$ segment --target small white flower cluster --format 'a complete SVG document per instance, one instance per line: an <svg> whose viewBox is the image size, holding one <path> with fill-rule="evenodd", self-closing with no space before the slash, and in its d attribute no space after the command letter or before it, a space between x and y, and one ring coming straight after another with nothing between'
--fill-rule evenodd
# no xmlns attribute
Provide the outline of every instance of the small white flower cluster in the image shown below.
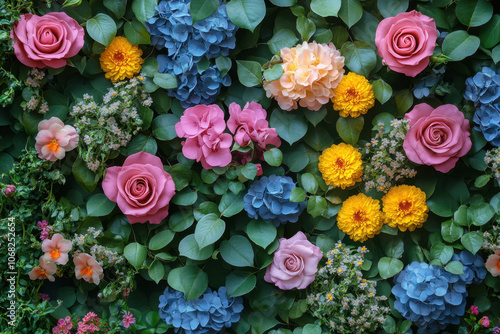
<svg viewBox="0 0 500 334"><path fill-rule="evenodd" d="M90 249L90 253L102 267L104 267L108 265L119 264L123 263L124 261L124 257L113 251L112 251L105 247L100 245L93 245Z"/></svg>
<svg viewBox="0 0 500 334"><path fill-rule="evenodd" d="M374 138L365 145L363 152L364 170L362 178L365 183L365 191L375 189L380 192L386 192L393 187L396 182L405 178L412 178L416 176L416 171L411 166L403 150L403 144L406 133L409 129L408 120L400 120L394 119L391 124L393 128L388 134L384 134L384 123L378 123L378 131Z"/></svg>
<svg viewBox="0 0 500 334"><path fill-rule="evenodd" d="M488 165L488 168L492 171L493 175L499 184L500 182L500 147L498 147L491 150L488 150L484 158L484 162Z"/></svg>
<svg viewBox="0 0 500 334"><path fill-rule="evenodd" d="M42 80L43 80L46 75L44 71L40 69L36 68L32 68L28 73L28 77L26 80L26 85L33 88L37 88L41 87Z"/></svg>

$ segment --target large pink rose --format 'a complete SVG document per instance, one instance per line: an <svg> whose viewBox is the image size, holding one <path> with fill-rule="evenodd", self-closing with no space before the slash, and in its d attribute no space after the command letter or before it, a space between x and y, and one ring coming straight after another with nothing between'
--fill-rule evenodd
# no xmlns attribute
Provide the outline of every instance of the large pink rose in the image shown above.
<svg viewBox="0 0 500 334"><path fill-rule="evenodd" d="M317 266L323 255L320 248L309 242L303 232L299 232L289 239L281 238L279 247L275 252L273 262L267 269L264 278L266 282L273 283L279 288L283 290L290 290L294 288L300 289L304 289L314 281L317 270Z"/></svg>
<svg viewBox="0 0 500 334"><path fill-rule="evenodd" d="M412 111L405 115L405 119L409 119L409 129L404 140L403 147L409 159L415 163L434 166L435 169L441 172L446 173L454 167L459 158L466 154L470 149L472 145L469 131L470 125L469 120L465 119L464 115L456 106L449 104L443 105L435 109L424 102L415 106Z"/></svg>
<svg viewBox="0 0 500 334"><path fill-rule="evenodd" d="M394 17L390 17L381 21L376 30L375 42L380 56L384 61L392 70L409 76L414 77L425 69L429 63L429 59L434 50L437 38L437 32L435 20L414 10L413 11L399 14Z"/></svg>
<svg viewBox="0 0 500 334"><path fill-rule="evenodd" d="M148 221L152 224L158 224L168 215L169 203L175 192L175 184L170 174L164 171L162 161L157 157L145 152L140 152L127 157L122 167L108 167L102 185L105 194L111 201L116 202L121 210L127 217L130 223L144 223Z"/></svg>
<svg viewBox="0 0 500 334"><path fill-rule="evenodd" d="M31 67L45 68L47 66L53 68L59 68L65 66L67 62L66 59L75 56L84 45L84 29L72 18L63 12L53 12L40 17L36 15L30 14L21 15L21 20L14 23L14 27L9 36L14 40L14 52L19 61L25 65Z"/></svg>

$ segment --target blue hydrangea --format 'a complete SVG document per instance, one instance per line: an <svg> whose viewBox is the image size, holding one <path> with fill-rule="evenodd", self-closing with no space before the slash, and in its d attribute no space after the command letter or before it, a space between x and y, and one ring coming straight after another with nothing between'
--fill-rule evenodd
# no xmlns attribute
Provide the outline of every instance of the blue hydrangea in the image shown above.
<svg viewBox="0 0 500 334"><path fill-rule="evenodd" d="M243 301L241 297L231 298L227 298L226 287L220 287L218 291L212 291L209 287L200 298L188 301L187 302L183 293L167 287L159 299L159 315L166 323L175 327L177 333L180 331L187 334L220 333L225 327L228 328L234 323L239 321L241 313L243 309Z"/></svg>
<svg viewBox="0 0 500 334"><path fill-rule="evenodd" d="M466 81L466 89L464 94L464 98L473 102L477 106L481 104L492 104L496 102L500 102L500 74L492 68L487 67L483 67L482 71L477 73L473 77L469 77Z"/></svg>
<svg viewBox="0 0 500 334"><path fill-rule="evenodd" d="M424 263L412 262L394 278L395 286L391 289L396 299L393 307L402 314L405 318L413 321L419 328L417 333L426 334L437 333L441 332L450 324L459 324L461 316L465 313L466 299L467 295L466 284L458 275L451 274L440 267Z"/></svg>
<svg viewBox="0 0 500 334"><path fill-rule="evenodd" d="M291 192L296 186L295 182L289 177L272 175L269 177L263 177L253 183L244 197L245 205L244 207L250 217L256 219L260 216L264 220L272 221L276 227L287 222L297 222L299 216L306 207L306 202L297 203L289 201Z"/></svg>
<svg viewBox="0 0 500 334"><path fill-rule="evenodd" d="M464 284L469 284L473 283L475 284L479 284L486 278L487 272L482 257L478 255L473 255L470 251L464 250L459 253L453 255L451 261L460 261L463 265L464 274L459 275L460 279L466 283Z"/></svg>
<svg viewBox="0 0 500 334"><path fill-rule="evenodd" d="M488 105L481 105L478 107L476 109L473 120L479 126L475 129L481 131L486 140L495 146L500 146L500 102Z"/></svg>

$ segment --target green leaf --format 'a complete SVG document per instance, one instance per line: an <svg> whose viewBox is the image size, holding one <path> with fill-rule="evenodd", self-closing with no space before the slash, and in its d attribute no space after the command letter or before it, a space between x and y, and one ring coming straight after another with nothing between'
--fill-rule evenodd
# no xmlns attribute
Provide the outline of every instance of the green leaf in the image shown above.
<svg viewBox="0 0 500 334"><path fill-rule="evenodd" d="M383 279L387 279L395 275L400 272L403 268L403 262L397 259L393 258L385 257L381 257L378 263L378 268L380 275Z"/></svg>
<svg viewBox="0 0 500 334"><path fill-rule="evenodd" d="M489 1L485 0L462 0L457 2L455 12L458 19L461 23L468 27L475 27L480 26L486 23L490 20L493 15L493 6Z"/></svg>
<svg viewBox="0 0 500 334"><path fill-rule="evenodd" d="M476 36L469 35L466 31L460 30L452 32L446 36L443 42L442 49L443 54L449 57L454 61L461 61L467 57L472 55L476 52L480 45L480 39Z"/></svg>
<svg viewBox="0 0 500 334"><path fill-rule="evenodd" d="M476 254L478 250L482 247L483 243L483 237L479 232L473 231L475 232L470 232L465 234L461 237L461 241L462 245L474 255Z"/></svg>
<svg viewBox="0 0 500 334"><path fill-rule="evenodd" d="M309 173L306 173L301 175L301 180L302 188L306 191L311 194L316 194L317 190L318 190L319 184L316 178L313 174Z"/></svg>
<svg viewBox="0 0 500 334"><path fill-rule="evenodd" d="M445 266L445 270L453 274L460 275L464 273L463 266L463 264L459 261L451 261Z"/></svg>
<svg viewBox="0 0 500 334"><path fill-rule="evenodd" d="M218 9L219 4L219 0L191 0L189 7L193 22L193 24L210 16Z"/></svg>
<svg viewBox="0 0 500 334"><path fill-rule="evenodd" d="M99 43L107 47L109 45L116 35L117 29L115 21L107 15L102 13L100 13L95 16L87 21L86 26L87 31L90 37Z"/></svg>
<svg viewBox="0 0 500 334"><path fill-rule="evenodd" d="M463 234L463 228L461 227L456 223L452 220L447 220L441 224L441 235L443 239L447 242L452 243L459 239Z"/></svg>
<svg viewBox="0 0 500 334"><path fill-rule="evenodd" d="M134 242L129 244L124 248L124 256L135 269L139 269L142 265L146 259L147 255L147 251L146 247L138 243Z"/></svg>
<svg viewBox="0 0 500 334"><path fill-rule="evenodd" d="M256 284L256 276L249 273L236 271L230 274L226 277L226 284L225 284L229 298L233 297L242 296L248 293L254 289Z"/></svg>
<svg viewBox="0 0 500 334"><path fill-rule="evenodd" d="M378 79L378 80L373 81L372 85L373 87L373 91L376 99L382 104L383 104L389 100L392 96L392 91L393 93L392 87L383 80L382 79Z"/></svg>
<svg viewBox="0 0 500 334"><path fill-rule="evenodd" d="M288 47L289 48L294 46L298 41L298 39L293 31L288 29L279 29L268 42L269 50L274 54L279 54L282 48Z"/></svg>
<svg viewBox="0 0 500 334"><path fill-rule="evenodd" d="M266 222L262 220L251 220L248 224L246 228L246 232L251 240L256 244L263 248L265 248L271 244L275 239L277 234L277 230L275 226L271 223Z"/></svg>
<svg viewBox="0 0 500 334"><path fill-rule="evenodd" d="M222 257L225 261L231 265L238 267L253 266L254 254L250 241L243 236L239 235L233 235L229 241L226 240L221 243L220 248L220 252Z"/></svg>
<svg viewBox="0 0 500 334"><path fill-rule="evenodd" d="M125 14L126 10L127 0L104 0L103 2L104 6L112 12L115 16L118 19L122 18Z"/></svg>
<svg viewBox="0 0 500 334"><path fill-rule="evenodd" d="M232 62L230 58L222 55L218 55L215 60L216 66L219 70L221 74L221 77L224 77L232 67Z"/></svg>
<svg viewBox="0 0 500 334"><path fill-rule="evenodd" d="M277 64L272 67L273 68L268 69L263 72L264 79L267 81L272 81L280 79L283 73L283 70L281 64Z"/></svg>
<svg viewBox="0 0 500 334"><path fill-rule="evenodd" d="M163 114L158 116L153 120L152 125L153 136L159 140L168 141L178 137L175 130L175 124L179 122L180 118L173 114Z"/></svg>
<svg viewBox="0 0 500 334"><path fill-rule="evenodd" d="M168 284L174 289L183 292L187 301L200 297L205 291L208 286L208 278L207 274L200 269L194 265L189 265L184 267L174 269L169 272L168 279Z"/></svg>
<svg viewBox="0 0 500 334"><path fill-rule="evenodd" d="M197 208L193 211L194 215L194 218L198 221L202 219L204 215L206 215L212 213L219 215L219 213L218 208L216 204L212 202L204 202L200 204L198 208Z"/></svg>
<svg viewBox="0 0 500 334"><path fill-rule="evenodd" d="M410 109L413 104L413 95L410 91L409 89L404 89L395 94L395 98L396 106L399 113L401 115L405 113Z"/></svg>
<svg viewBox="0 0 500 334"><path fill-rule="evenodd" d="M454 253L453 248L452 246L445 245L444 243L440 242L436 242L432 244L430 255L431 255L431 259L436 259L440 261L440 262L444 264L449 262L452 257Z"/></svg>
<svg viewBox="0 0 500 334"><path fill-rule="evenodd" d="M149 276L158 284L160 280L162 280L164 276L165 272L165 270L163 264L157 259L155 259L151 264L148 271Z"/></svg>
<svg viewBox="0 0 500 334"><path fill-rule="evenodd" d="M294 6L297 2L297 0L270 0L271 3L277 6L282 7L289 7Z"/></svg>
<svg viewBox="0 0 500 334"><path fill-rule="evenodd" d="M322 215L325 211L327 207L327 202L325 198L324 197L316 196L312 196L308 199L307 204L307 212L314 218Z"/></svg>
<svg viewBox="0 0 500 334"><path fill-rule="evenodd" d="M480 39L483 46L487 48L492 48L500 42L500 14L495 14L491 20L485 25L481 28L481 32L479 34Z"/></svg>
<svg viewBox="0 0 500 334"><path fill-rule="evenodd" d="M167 89L172 89L177 87L177 81L175 76L171 74L167 73L159 73L159 72L154 74L153 81L154 83L162 88Z"/></svg>
<svg viewBox="0 0 500 334"><path fill-rule="evenodd" d="M190 188L186 188L180 191L181 192L176 193L172 199L172 203L177 204L175 205L188 206L194 204L198 198L198 193L197 191Z"/></svg>
<svg viewBox="0 0 500 334"><path fill-rule="evenodd" d="M321 334L322 332L322 331L321 327L315 324L308 324L304 326L302 330L302 334Z"/></svg>
<svg viewBox="0 0 500 334"><path fill-rule="evenodd" d="M339 11L341 7L342 1L340 0L312 0L310 6L312 11L318 15L324 17L332 16L337 17Z"/></svg>
<svg viewBox="0 0 500 334"><path fill-rule="evenodd" d="M266 8L264 0L231 0L226 7L227 14L231 22L237 26L242 28L247 29L253 32L259 23L264 19L266 12Z"/></svg>
<svg viewBox="0 0 500 334"><path fill-rule="evenodd" d="M355 39L355 40L359 40L364 42L368 44L375 50L377 49L375 42L375 36L377 28L379 24L379 20L374 16L365 10L362 17L360 21L353 26L350 30ZM346 37L348 37L346 30Z"/></svg>
<svg viewBox="0 0 500 334"><path fill-rule="evenodd" d="M210 213L201 218L197 224L194 235L200 249L205 247L216 242L223 234L225 230L226 226L225 222L219 218L216 214Z"/></svg>
<svg viewBox="0 0 500 334"><path fill-rule="evenodd" d="M169 223L169 227L175 232L181 232L187 229L188 228L192 225L194 221L194 217L192 212L187 210L185 211L180 211L173 213L175 214L170 215Z"/></svg>
<svg viewBox="0 0 500 334"><path fill-rule="evenodd" d="M271 166L279 167L280 166L282 162L283 156L282 152L277 148L273 148L263 153L264 154L264 158L267 163Z"/></svg>
<svg viewBox="0 0 500 334"><path fill-rule="evenodd" d="M296 28L297 30L301 35L303 41L309 41L309 40L314 34L316 30L316 26L312 20L304 16L301 16L297 18L296 24Z"/></svg>
<svg viewBox="0 0 500 334"><path fill-rule="evenodd" d="M151 250L158 250L168 245L172 240L175 234L174 232L169 229L164 230L157 233L150 239L148 247Z"/></svg>
<svg viewBox="0 0 500 334"><path fill-rule="evenodd" d="M440 9L430 3L426 3L428 4L418 4L417 6L417 10L423 14L428 16L434 19L437 27L442 28L447 30L451 30L451 27L443 10Z"/></svg>
<svg viewBox="0 0 500 334"><path fill-rule="evenodd" d="M133 0L132 5L132 10L135 15L136 18L142 23L146 22L147 20L151 18L156 14L156 10L157 0Z"/></svg>
<svg viewBox="0 0 500 334"><path fill-rule="evenodd" d="M315 127L326 117L327 113L327 109L326 107L322 107L317 111L310 110L305 108L304 109L303 108L304 114L309 122Z"/></svg>
<svg viewBox="0 0 500 334"><path fill-rule="evenodd" d="M483 187L488 183L491 178L491 176L489 175L482 175L478 177L477 177L474 183L474 186L478 188L482 188Z"/></svg>
<svg viewBox="0 0 500 334"><path fill-rule="evenodd" d="M157 144L155 139L151 137L147 136L143 134L137 134L130 142L126 148L128 156L143 151L155 155L157 151Z"/></svg>
<svg viewBox="0 0 500 334"><path fill-rule="evenodd" d="M243 199L244 194L240 193L237 195L231 192L226 192L222 197L218 207L220 214L225 217L230 217L235 215L243 210L245 203Z"/></svg>
<svg viewBox="0 0 500 334"><path fill-rule="evenodd" d="M355 41L354 43L350 42L345 42L342 46L341 50L341 54L345 57L345 63L349 70L361 75L368 77L371 71L375 68L377 61L377 57L375 51L367 43L360 41Z"/></svg>
<svg viewBox="0 0 500 334"><path fill-rule="evenodd" d="M385 241L383 246L385 254L389 257L394 258L399 258L403 255L404 249L404 241L396 237L391 237L390 239L388 238L386 242Z"/></svg>
<svg viewBox="0 0 500 334"><path fill-rule="evenodd" d="M393 17L400 13L406 12L409 6L409 0L394 0L388 1L381 0L377 1L377 7L380 13L384 18Z"/></svg>
<svg viewBox="0 0 500 334"><path fill-rule="evenodd" d="M75 287L71 286L67 286L65 287L61 287L55 291L57 291L57 299L62 301L62 305L67 308L70 308L76 301L77 296L76 295L76 291Z"/></svg>
<svg viewBox="0 0 500 334"><path fill-rule="evenodd" d="M296 203L305 201L306 197L306 193L305 192L302 188L298 187L296 187L292 189L290 196L290 201L292 202L296 202Z"/></svg>
<svg viewBox="0 0 500 334"><path fill-rule="evenodd" d="M500 60L500 44L493 48L492 53L492 58L495 64L497 64Z"/></svg>
<svg viewBox="0 0 500 334"><path fill-rule="evenodd" d="M212 244L208 245L207 247L201 248L199 247L198 243L195 238L194 234L190 234L185 237L180 241L178 246L179 250L179 254L193 260L202 261L208 259L212 254L214 248Z"/></svg>
<svg viewBox="0 0 500 334"><path fill-rule="evenodd" d="M271 115L270 122L270 127L275 128L279 137L283 139L291 145L295 142L303 138L307 131L308 127L307 122L302 113L295 111L284 111L280 109L274 109Z"/></svg>
<svg viewBox="0 0 500 334"><path fill-rule="evenodd" d="M333 36L332 30L328 29L320 28L318 28L313 36L313 39L318 43L322 43L327 44L331 42L332 42Z"/></svg>
<svg viewBox="0 0 500 334"><path fill-rule="evenodd" d="M390 316L388 316L385 318L385 322L383 324L383 329L389 334L394 334L396 331L396 323L394 319ZM380 0L379 2L381 2Z"/></svg>
<svg viewBox="0 0 500 334"><path fill-rule="evenodd" d="M489 204L484 202L475 203L471 204L467 211L468 221L472 222L472 224L476 226L480 226L484 225L490 221L493 217L495 215L495 211L493 207Z"/></svg>
<svg viewBox="0 0 500 334"><path fill-rule="evenodd" d="M363 116L355 118L349 117L347 118L339 117L336 123L336 129L339 135L345 142L354 146L358 141L359 137L364 125L364 120Z"/></svg>
<svg viewBox="0 0 500 334"><path fill-rule="evenodd" d="M179 163L171 167L169 166L164 166L165 170L169 173L170 173L172 177L175 181L176 191L179 191L185 188L189 183L191 179L191 172L189 168L184 165L180 163Z"/></svg>
<svg viewBox="0 0 500 334"><path fill-rule="evenodd" d="M98 217L105 216L112 212L116 205L116 203L111 201L103 194L96 194L89 199L86 205L87 211L88 216L94 217Z"/></svg>
<svg viewBox="0 0 500 334"><path fill-rule="evenodd" d="M143 24L134 18L131 22L126 22L124 26L124 30L125 36L130 43L135 45L144 44L148 45L151 43L150 36L149 32L148 32Z"/></svg>
<svg viewBox="0 0 500 334"><path fill-rule="evenodd" d="M340 9L338 13L339 17L344 21L349 28L350 28L360 20L363 14L363 8L359 0L344 0Z"/></svg>
<svg viewBox="0 0 500 334"><path fill-rule="evenodd" d="M262 84L262 75L261 66L258 62L254 61L248 61L240 60L242 61L237 60L237 72L239 80L244 86L248 87L252 87L257 86Z"/></svg>
<svg viewBox="0 0 500 334"><path fill-rule="evenodd" d="M252 163L247 163L246 165L241 168L241 172L244 177L250 180L254 180L257 175L258 170L256 165Z"/></svg>

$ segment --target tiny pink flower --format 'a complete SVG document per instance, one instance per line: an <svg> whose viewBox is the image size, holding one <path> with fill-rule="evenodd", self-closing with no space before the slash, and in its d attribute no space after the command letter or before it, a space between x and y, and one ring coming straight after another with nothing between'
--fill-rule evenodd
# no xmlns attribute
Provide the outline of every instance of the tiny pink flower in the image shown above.
<svg viewBox="0 0 500 334"><path fill-rule="evenodd" d="M56 264L49 262L42 256L39 260L39 266L33 268L28 274L31 280L35 280L38 279L42 280L47 279L52 282L56 281L53 275L57 272L57 268Z"/></svg>
<svg viewBox="0 0 500 334"><path fill-rule="evenodd" d="M39 293L38 295L39 295L42 301L50 301L50 298L48 294Z"/></svg>
<svg viewBox="0 0 500 334"><path fill-rule="evenodd" d="M48 120L41 121L38 125L38 129L39 131L35 139L36 141L35 147L38 153L39 158L46 160L53 161L59 160L64 158L67 150L69 151L77 147L79 138L74 127L65 124L57 117L53 117Z"/></svg>
<svg viewBox="0 0 500 334"><path fill-rule="evenodd" d="M104 276L102 267L95 259L95 258L85 253L81 253L72 258L75 266L75 275L77 279L83 279L89 283L93 283L99 285L100 281Z"/></svg>
<svg viewBox="0 0 500 334"><path fill-rule="evenodd" d="M9 197L12 197L13 196L15 191L16 191L16 187L13 185L8 185L5 190L5 195Z"/></svg>
<svg viewBox="0 0 500 334"><path fill-rule="evenodd" d="M255 165L257 168L257 176L259 176L263 175L263 171L262 166L261 164L255 164Z"/></svg>
<svg viewBox="0 0 500 334"><path fill-rule="evenodd" d="M479 325L481 325L486 328L490 327L490 322L488 317L487 316L483 316L479 321Z"/></svg>
<svg viewBox="0 0 500 334"><path fill-rule="evenodd" d="M135 323L135 319L132 313L131 312L127 312L123 315L123 319L122 321L125 328L129 328L131 324Z"/></svg>
<svg viewBox="0 0 500 334"><path fill-rule="evenodd" d="M45 254L44 253L44 258L48 261L61 265L65 265L68 261L68 253L72 248L72 243L70 240L66 240L61 234L57 233L52 236L52 239L45 239L42 244L42 250Z"/></svg>
<svg viewBox="0 0 500 334"><path fill-rule="evenodd" d="M470 310L471 313L475 315L478 315L479 314L478 307L473 305L471 305Z"/></svg>

